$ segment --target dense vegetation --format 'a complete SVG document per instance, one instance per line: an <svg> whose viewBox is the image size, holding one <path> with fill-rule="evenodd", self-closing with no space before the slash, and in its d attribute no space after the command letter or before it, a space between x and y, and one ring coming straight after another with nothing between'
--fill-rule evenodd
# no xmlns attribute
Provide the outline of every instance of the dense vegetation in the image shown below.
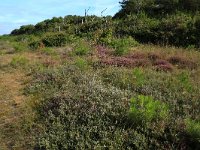
<svg viewBox="0 0 200 150"><path fill-rule="evenodd" d="M34 25L27 25L12 31L10 35L0 37L0 108L2 112L0 116L0 149L24 149L47 150L84 149L184 149L200 149L200 60L199 43L200 17L198 13L200 9L200 2L195 0L125 0L121 2L122 8L114 17L80 16L69 16L49 19ZM20 98L26 101L18 102ZM23 75L23 81L19 82ZM159 44L154 45L149 43Z"/></svg>
<svg viewBox="0 0 200 150"><path fill-rule="evenodd" d="M69 16L49 19L39 23L34 26L30 25L23 26L19 29L13 30L11 35L33 34L37 35L46 32L56 32L61 31L67 34L72 34L77 35L82 37L86 37L97 42L102 42L101 39L102 38L106 39L103 41L110 41L114 38L119 37L126 37L130 36L134 38L138 41L144 43L150 43L166 45L172 45L186 47L194 47L199 48L200 44L199 42L200 34L200 17L199 13L200 9L200 2L196 0L132 0L123 0L121 3L122 9L112 18L111 16L103 17L103 18L95 16Z"/></svg>

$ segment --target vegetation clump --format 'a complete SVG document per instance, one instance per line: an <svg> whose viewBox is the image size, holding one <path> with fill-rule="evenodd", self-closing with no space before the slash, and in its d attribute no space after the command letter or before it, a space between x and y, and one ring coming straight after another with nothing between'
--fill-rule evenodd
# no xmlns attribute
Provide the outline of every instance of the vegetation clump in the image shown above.
<svg viewBox="0 0 200 150"><path fill-rule="evenodd" d="M0 36L0 110L0 149L34 149L38 150L59 149L161 149L199 149L200 145L200 65L199 57L200 19L199 13L200 3L196 0L124 0L120 3L123 8L114 16L99 17L95 16L75 16L55 17L45 20L34 25L28 25L12 31L10 35Z"/></svg>
<svg viewBox="0 0 200 150"><path fill-rule="evenodd" d="M133 98L131 99L130 114L129 114L131 118L137 124L141 124L152 123L152 121L165 120L166 118L166 121L169 116L170 118L169 111L169 110L166 104L159 102L161 101L155 100L152 97L140 95L136 98Z"/></svg>
<svg viewBox="0 0 200 150"><path fill-rule="evenodd" d="M27 65L29 61L28 59L22 56L16 56L14 57L13 57L10 63L11 66L16 67L23 67L27 66Z"/></svg>

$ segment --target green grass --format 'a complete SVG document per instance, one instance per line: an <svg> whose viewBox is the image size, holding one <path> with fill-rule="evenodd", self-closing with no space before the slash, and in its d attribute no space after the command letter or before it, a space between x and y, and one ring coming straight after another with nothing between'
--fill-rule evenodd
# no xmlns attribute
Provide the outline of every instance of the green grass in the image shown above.
<svg viewBox="0 0 200 150"><path fill-rule="evenodd" d="M22 52L27 50L29 48L23 43L18 43L20 42L17 43L16 41L14 44L13 42L13 47L16 53L17 52Z"/></svg>
<svg viewBox="0 0 200 150"><path fill-rule="evenodd" d="M57 54L55 50L53 48L47 47L43 47L45 48L40 49L41 52L47 55L54 56Z"/></svg>
<svg viewBox="0 0 200 150"><path fill-rule="evenodd" d="M11 66L15 68L18 67L26 67L27 66L29 61L26 57L17 55L13 57L10 63Z"/></svg>

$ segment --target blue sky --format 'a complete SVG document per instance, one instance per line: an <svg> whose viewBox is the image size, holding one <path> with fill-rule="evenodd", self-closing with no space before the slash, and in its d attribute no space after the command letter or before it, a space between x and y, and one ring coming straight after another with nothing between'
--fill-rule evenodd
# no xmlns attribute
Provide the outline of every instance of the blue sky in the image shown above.
<svg viewBox="0 0 200 150"><path fill-rule="evenodd" d="M106 8L108 8L107 9L104 14L105 15L114 15L120 8L119 1L121 0L1 0L0 5L0 35L4 34L8 34L14 29L18 28L22 25L33 24L35 24L46 19L49 19L55 16L57 17L62 16L62 17L68 15L84 15L84 10L90 7L91 7L88 13L90 15L96 15L100 16L102 10Z"/></svg>

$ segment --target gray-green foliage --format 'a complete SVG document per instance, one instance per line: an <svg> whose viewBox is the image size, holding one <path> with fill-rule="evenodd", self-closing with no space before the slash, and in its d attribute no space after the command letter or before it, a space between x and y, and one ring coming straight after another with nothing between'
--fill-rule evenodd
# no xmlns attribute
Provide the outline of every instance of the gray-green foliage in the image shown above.
<svg viewBox="0 0 200 150"><path fill-rule="evenodd" d="M39 146L43 146L48 149L56 149L59 145L61 148L72 149L90 149L94 147L107 147L115 148L122 147L126 140L122 135L129 134L135 131L123 131L124 129L121 125L125 124L126 112L129 108L128 101L129 96L130 98L130 93L125 90L121 90L115 87L111 86L106 86L102 83L97 74L86 73L82 73L78 71L73 72L73 70L66 69L62 74L58 73L50 74L49 73L44 76L46 81L47 85L41 84L42 87L51 91L52 87L54 90L54 94L48 95L46 100L43 103L41 107L40 112L44 119L47 127L45 132L39 139ZM128 143L125 147L129 147ZM53 79L57 79L56 81ZM46 93L49 91L45 91Z"/></svg>
<svg viewBox="0 0 200 150"><path fill-rule="evenodd" d="M39 118L39 122L41 122L44 130L37 138L37 148L52 149L89 149L102 147L114 149L118 148L125 149L164 149L168 146L172 149L179 149L182 141L188 137L181 133L189 134L192 131L196 131L197 127L189 124L189 128L182 127L182 123L186 115L198 121L199 110L194 109L199 106L197 90L193 95L193 99L188 104L188 99L192 96L190 92L186 90L183 95L180 91L183 87L178 75L174 75L170 73L158 72L136 69L132 71L124 69L120 69L116 70L115 68L95 70L86 70L73 66L68 66L58 69L50 69L41 71L36 73L32 84L27 89L28 93L39 97L39 106L36 107ZM191 142L185 142L186 147L195 147L199 144L195 141L194 134L190 134L192 136L189 140ZM190 145L194 142L197 144ZM194 108L193 112L190 108ZM137 79L140 80L137 84Z"/></svg>

